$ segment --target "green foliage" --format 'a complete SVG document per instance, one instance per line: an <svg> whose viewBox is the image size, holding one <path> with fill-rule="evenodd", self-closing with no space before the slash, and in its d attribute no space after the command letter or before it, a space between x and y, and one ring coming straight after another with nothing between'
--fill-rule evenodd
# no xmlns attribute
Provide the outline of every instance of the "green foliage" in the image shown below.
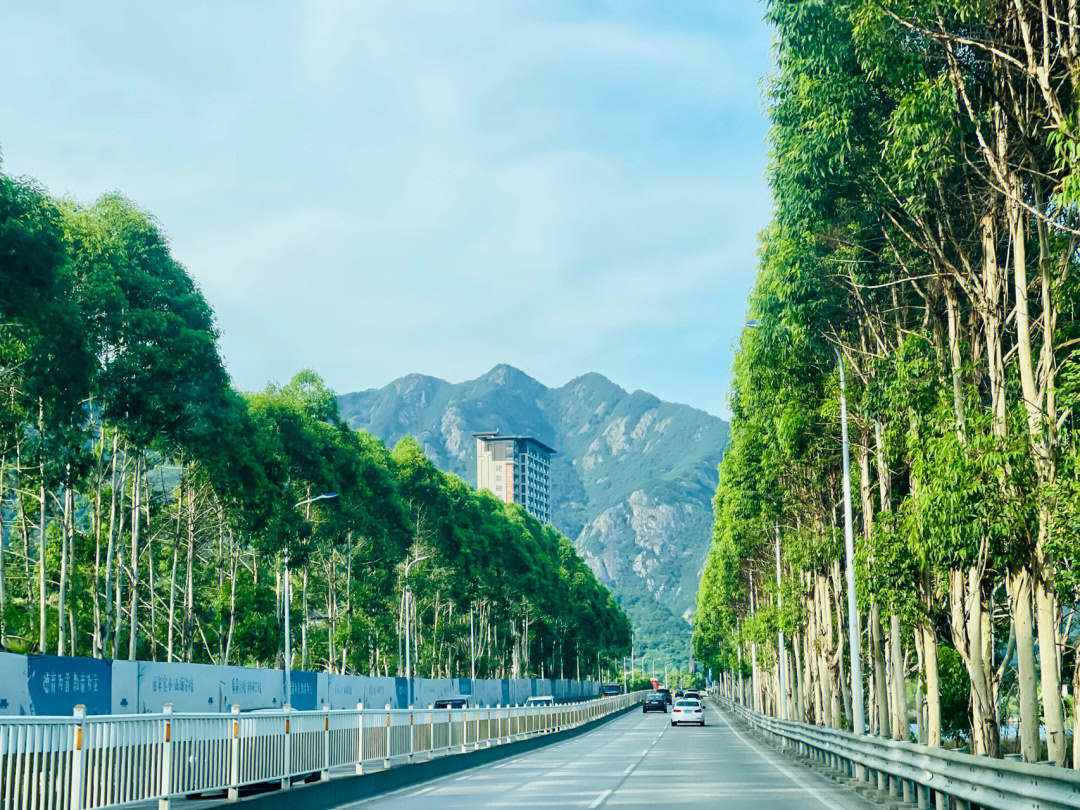
<svg viewBox="0 0 1080 810"><path fill-rule="evenodd" d="M530 516L439 471L410 436L390 450L371 434L352 430L340 417L336 395L313 369L300 371L287 384L246 395L233 391L219 355L213 313L153 219L123 197L108 194L89 207L53 200L41 189L0 175L0 379L3 385L0 442L0 649L256 665L282 664L284 610L291 610L295 666L346 672L403 673L404 609L410 610L413 673L456 678L470 672L470 625L479 676L593 676L614 666L630 645L631 623L564 536ZM293 599L284 604L286 566ZM334 499L309 500L333 491Z"/></svg>

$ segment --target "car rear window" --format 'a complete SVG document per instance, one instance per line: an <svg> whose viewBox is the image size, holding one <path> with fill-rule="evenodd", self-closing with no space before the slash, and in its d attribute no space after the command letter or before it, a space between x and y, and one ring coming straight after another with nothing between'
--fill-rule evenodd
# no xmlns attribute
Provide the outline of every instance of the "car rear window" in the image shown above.
<svg viewBox="0 0 1080 810"><path fill-rule="evenodd" d="M678 707L691 708L698 707L700 704L695 700L678 700L675 705Z"/></svg>

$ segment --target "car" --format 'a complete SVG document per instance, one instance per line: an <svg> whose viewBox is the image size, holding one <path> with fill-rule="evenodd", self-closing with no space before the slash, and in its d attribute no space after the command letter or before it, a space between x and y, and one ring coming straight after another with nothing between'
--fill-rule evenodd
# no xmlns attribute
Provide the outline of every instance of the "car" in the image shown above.
<svg viewBox="0 0 1080 810"><path fill-rule="evenodd" d="M667 703L663 694L658 691L648 693L645 697L642 704L642 709L643 713L658 710L667 714Z"/></svg>
<svg viewBox="0 0 1080 810"><path fill-rule="evenodd" d="M440 699L435 701L433 705L433 709L464 709L469 707L468 699L464 697L455 697L457 698Z"/></svg>
<svg viewBox="0 0 1080 810"><path fill-rule="evenodd" d="M616 683L606 683L601 686L600 692L601 696L614 696L622 693L622 689L620 685Z"/></svg>
<svg viewBox="0 0 1080 810"><path fill-rule="evenodd" d="M524 704L526 707L537 706L551 706L556 705L553 696L534 696L528 698Z"/></svg>
<svg viewBox="0 0 1080 810"><path fill-rule="evenodd" d="M675 699L676 698L682 698L684 695L684 690L678 688L674 694Z"/></svg>
<svg viewBox="0 0 1080 810"><path fill-rule="evenodd" d="M671 705L673 700L672 694L671 690L665 687L655 690L664 696L667 705Z"/></svg>
<svg viewBox="0 0 1080 810"><path fill-rule="evenodd" d="M674 726L684 723L693 723L701 726L705 726L704 711L701 701L694 699L684 698L675 701L672 711L671 725Z"/></svg>

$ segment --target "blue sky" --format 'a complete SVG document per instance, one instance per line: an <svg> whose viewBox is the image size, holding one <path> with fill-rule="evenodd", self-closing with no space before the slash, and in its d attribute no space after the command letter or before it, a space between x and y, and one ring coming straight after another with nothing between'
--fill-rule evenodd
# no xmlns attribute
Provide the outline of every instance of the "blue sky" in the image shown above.
<svg viewBox="0 0 1080 810"><path fill-rule="evenodd" d="M87 200L117 188L155 215L217 312L226 362L237 384L247 390L315 366L339 393L380 385L412 371L463 381L507 361L552 386L594 370L621 384L724 415L732 347L741 325L756 260L756 235L769 219L764 116L758 87L769 68L770 35L757 2L670 3L618 2L263 2L237 0L207 3L8 3L0 13L0 143L5 173L33 176L55 193Z"/></svg>

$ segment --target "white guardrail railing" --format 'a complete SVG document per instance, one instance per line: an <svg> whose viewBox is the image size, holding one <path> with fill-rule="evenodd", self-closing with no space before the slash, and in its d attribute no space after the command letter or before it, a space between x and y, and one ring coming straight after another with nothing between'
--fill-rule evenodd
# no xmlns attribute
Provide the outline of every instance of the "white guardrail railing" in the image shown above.
<svg viewBox="0 0 1080 810"><path fill-rule="evenodd" d="M804 756L854 779L864 781L905 803L938 810L981 808L989 810L1075 810L1080 807L1080 772L1046 764L1029 764L968 754L933 747L770 718L721 697L720 704L735 713L768 738Z"/></svg>
<svg viewBox="0 0 1080 810"><path fill-rule="evenodd" d="M642 692L549 706L442 709L373 709L297 711L281 710L219 714L173 714L168 706L158 714L88 716L77 706L74 717L0 717L0 810L95 810L156 801L165 810L173 797L215 792L235 801L242 786L271 782L287 788L295 778L329 778L332 769L361 774L366 770L439 754L459 753L576 727L641 702Z"/></svg>

